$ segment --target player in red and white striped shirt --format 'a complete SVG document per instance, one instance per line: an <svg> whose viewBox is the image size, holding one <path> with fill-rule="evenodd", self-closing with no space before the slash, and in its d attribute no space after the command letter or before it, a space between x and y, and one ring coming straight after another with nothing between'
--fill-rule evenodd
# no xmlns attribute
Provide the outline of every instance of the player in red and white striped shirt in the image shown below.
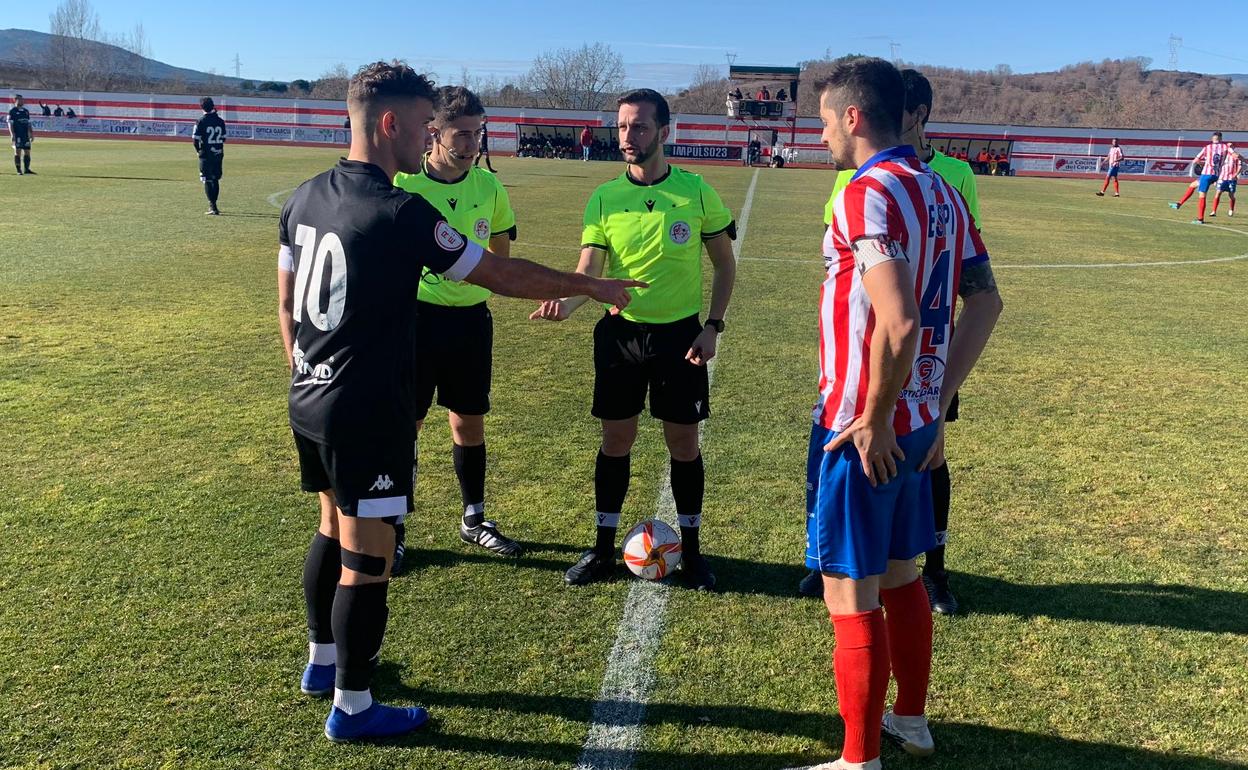
<svg viewBox="0 0 1248 770"><path fill-rule="evenodd" d="M1242 160L1235 150L1233 146L1228 143L1227 150L1218 178L1218 188L1210 216L1214 217L1217 213L1222 192L1228 193L1230 202L1227 216L1233 217L1235 208L1237 181L1242 169Z"/></svg>
<svg viewBox="0 0 1248 770"><path fill-rule="evenodd" d="M808 454L806 564L824 575L823 596L837 634L834 664L840 710L846 726L843 754L831 767L842 770L879 769L880 728L912 754L927 755L935 750L924 713L931 665L932 611L913 559L936 545L930 479L925 469L943 462L943 413L985 346L1002 307L986 252L962 196L927 167L900 138L906 88L896 67L880 59L859 59L837 65L818 85L824 139L838 167L859 169L835 203L834 226L825 234L824 249L829 274L821 295L820 391ZM883 711L891 671L898 685L893 711ZM956 335L952 335L955 290L965 300Z"/></svg>
<svg viewBox="0 0 1248 770"><path fill-rule="evenodd" d="M1214 132L1211 137L1211 143L1202 148L1193 161L1193 167L1201 166L1201 172L1197 180L1191 183L1180 201L1168 204L1173 209L1178 209L1190 198L1194 191L1199 191L1198 216L1192 224L1204 224L1207 190L1217 182L1223 163L1230 149L1230 145L1222 141L1223 137L1221 132Z"/></svg>
<svg viewBox="0 0 1248 770"><path fill-rule="evenodd" d="M1120 197L1118 176L1120 165L1124 159L1123 152L1119 146L1118 139L1111 139L1111 147L1106 158L1106 167L1107 171L1105 181L1101 190L1095 195L1103 197L1112 178L1114 189L1114 197Z"/></svg>

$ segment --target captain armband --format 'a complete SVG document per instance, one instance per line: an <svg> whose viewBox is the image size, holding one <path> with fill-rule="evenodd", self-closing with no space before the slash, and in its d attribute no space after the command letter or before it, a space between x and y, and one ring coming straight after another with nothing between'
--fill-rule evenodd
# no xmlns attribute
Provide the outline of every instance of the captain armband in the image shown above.
<svg viewBox="0 0 1248 770"><path fill-rule="evenodd" d="M860 275L879 265L893 260L908 261L903 249L899 243L885 234L864 237L852 242L851 247Z"/></svg>

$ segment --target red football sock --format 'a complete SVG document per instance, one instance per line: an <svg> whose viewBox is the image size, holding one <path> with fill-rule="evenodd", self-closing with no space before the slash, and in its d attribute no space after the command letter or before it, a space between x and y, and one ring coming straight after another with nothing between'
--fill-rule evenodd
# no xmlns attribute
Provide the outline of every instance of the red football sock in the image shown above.
<svg viewBox="0 0 1248 770"><path fill-rule="evenodd" d="M1205 217L1206 204L1206 200L1204 197L1200 197L1198 204L1198 220L1203 220Z"/></svg>
<svg viewBox="0 0 1248 770"><path fill-rule="evenodd" d="M1101 192L1104 193L1105 191L1108 187L1110 181L1111 180L1107 177L1103 185Z"/></svg>
<svg viewBox="0 0 1248 770"><path fill-rule="evenodd" d="M1119 183L1117 178L1114 178L1113 182L1115 191L1115 195L1119 193Z"/></svg>
<svg viewBox="0 0 1248 770"><path fill-rule="evenodd" d="M1216 214L1219 206L1220 200L1220 195L1215 197L1212 209L1212 214Z"/></svg>
<svg viewBox="0 0 1248 770"><path fill-rule="evenodd" d="M880 590L884 608L893 678L897 681L897 695L893 712L900 716L919 716L924 713L931 668L933 637L932 612L927 593L920 578L909 584L895 589Z"/></svg>
<svg viewBox="0 0 1248 770"><path fill-rule="evenodd" d="M1179 206L1183 205L1192 195L1195 189L1196 188L1189 187L1181 198L1178 202Z"/></svg>
<svg viewBox="0 0 1248 770"><path fill-rule="evenodd" d="M880 757L881 727L889 677L889 650L883 610L878 608L870 612L830 616L835 627L836 643L833 659L839 707L846 728L842 756L848 762L866 762Z"/></svg>

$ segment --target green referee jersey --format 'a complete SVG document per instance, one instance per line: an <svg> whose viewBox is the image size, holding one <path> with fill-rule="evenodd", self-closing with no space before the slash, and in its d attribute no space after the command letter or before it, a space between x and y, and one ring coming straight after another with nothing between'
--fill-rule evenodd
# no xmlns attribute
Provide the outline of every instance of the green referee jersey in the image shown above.
<svg viewBox="0 0 1248 770"><path fill-rule="evenodd" d="M667 323L700 313L702 301L702 243L726 232L735 239L735 225L732 214L723 204L717 192L698 175L670 165L668 174L649 186L632 180L626 173L596 188L585 208L582 244L606 251L605 277L647 281L648 289L630 289L634 298L622 312L624 318L641 323Z"/></svg>
<svg viewBox="0 0 1248 770"><path fill-rule="evenodd" d="M457 180L447 182L429 176L426 157L420 174L397 173L394 182L395 186L423 198L435 207L455 229L471 240L487 248L491 237L507 233L513 241L516 236L516 223L507 192L496 176L475 166ZM426 269L419 286L418 299L432 304L460 307L475 305L487 300L492 295L489 290L469 283L446 280Z"/></svg>
<svg viewBox="0 0 1248 770"><path fill-rule="evenodd" d="M936 150L927 165L943 179L961 193L965 199L978 228L982 230L977 189L973 173L969 163L948 156ZM849 183L857 169L848 169L838 172L832 193L825 207L824 225L830 225L833 215L835 200L840 193Z"/></svg>

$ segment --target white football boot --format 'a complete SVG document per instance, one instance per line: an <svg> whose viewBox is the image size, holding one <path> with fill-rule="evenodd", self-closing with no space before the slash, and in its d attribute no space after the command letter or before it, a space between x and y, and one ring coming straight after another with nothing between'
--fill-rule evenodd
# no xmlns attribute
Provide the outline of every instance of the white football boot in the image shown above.
<svg viewBox="0 0 1248 770"><path fill-rule="evenodd" d="M899 745L909 754L923 757L932 755L935 750L933 738L930 732L927 720L924 716L899 716L894 714L891 709L885 713L882 723L882 729L884 734Z"/></svg>

